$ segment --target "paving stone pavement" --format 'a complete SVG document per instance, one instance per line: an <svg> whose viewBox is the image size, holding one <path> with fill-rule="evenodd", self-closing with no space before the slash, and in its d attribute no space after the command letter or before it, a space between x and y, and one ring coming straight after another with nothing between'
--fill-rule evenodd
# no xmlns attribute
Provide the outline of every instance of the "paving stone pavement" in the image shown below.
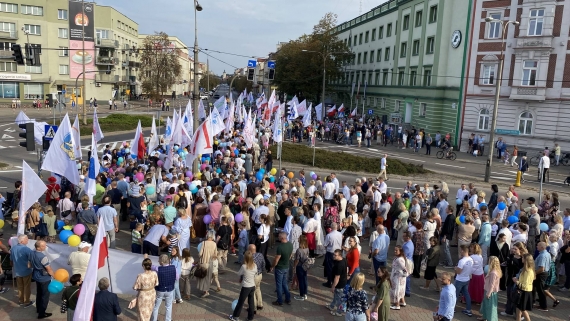
<svg viewBox="0 0 570 321"><path fill-rule="evenodd" d="M309 273L308 301L297 301L292 299L292 306L275 307L270 304L276 299L274 274L264 274L262 282L263 304L264 308L255 315L254 320L310 320L314 321L323 320L343 320L345 317L333 317L324 306L332 300L332 292L320 284L325 281L323 277L322 259L318 259L314 267ZM172 320L227 320L231 310L231 302L238 298L240 289L237 274L238 266L233 263L238 257L229 256L228 271L220 276L222 291L218 293L212 291L210 296L204 299L198 297L195 289L196 281L192 282L192 295L191 300L180 304L173 304ZM433 283L430 291L421 290L418 286L423 285L425 281L422 275L421 279L412 279L412 296L406 298L407 306L398 311L390 311L389 320L402 321L409 321L432 320L432 312L438 304L439 293L435 291ZM11 288L8 292L0 295L0 321L21 321L36 320L37 315L33 306L26 309L19 307L11 281L7 281L5 286ZM568 294L560 292L554 289L553 294L562 302L558 307L547 312L533 311L531 315L531 320L551 320L555 321L568 320L570 312L570 298ZM127 309L128 303L133 297L126 295L119 295L122 312L118 320L137 320L136 311ZM52 295L47 311L54 314L49 320L66 320L66 315L59 313L60 295ZM362 255L361 264L361 269L366 275L365 289L369 292L369 298L373 297L369 288L374 282L373 276L368 273L370 269L370 262L366 255ZM479 314L480 305L473 305L474 314L471 318L460 313L465 306L459 303L456 307L455 320L468 321L475 321ZM121 231L118 235L118 248L126 249L130 239L128 233ZM499 311L503 311L505 300L505 292L499 292ZM164 303L160 309L159 320L164 320ZM197 257L196 244L193 244L192 253L195 259ZM244 308L240 320L247 320L247 313ZM368 244L362 244L363 253L368 253ZM36 290L32 283L32 296L34 300ZM500 320L515 320L500 316ZM445 270L438 268L438 273ZM292 291L292 296L299 293ZM273 250L268 251L273 254Z"/></svg>

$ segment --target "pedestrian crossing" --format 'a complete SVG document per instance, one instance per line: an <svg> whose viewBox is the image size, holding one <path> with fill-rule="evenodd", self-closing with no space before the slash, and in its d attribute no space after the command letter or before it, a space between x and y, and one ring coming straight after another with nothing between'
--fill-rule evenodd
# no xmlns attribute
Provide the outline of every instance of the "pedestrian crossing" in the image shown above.
<svg viewBox="0 0 570 321"><path fill-rule="evenodd" d="M118 141L114 142L107 142L99 144L97 144L97 149L98 153L102 153L105 149L105 146L109 145L110 150L123 148L122 147L123 141ZM83 145L81 148L82 150L89 151L91 150L91 145ZM148 143L149 139L150 138L145 138L145 143ZM126 142L130 142L130 140Z"/></svg>
<svg viewBox="0 0 570 321"><path fill-rule="evenodd" d="M511 181L513 184L516 180L517 172L516 170L505 169L505 170L492 171L490 178L493 179L503 181ZM527 181L531 181L534 182L538 181L537 173L533 172L525 174L523 178ZM565 184L563 180L555 178L551 176L550 180L544 183L548 185L556 185L561 184L559 185Z"/></svg>

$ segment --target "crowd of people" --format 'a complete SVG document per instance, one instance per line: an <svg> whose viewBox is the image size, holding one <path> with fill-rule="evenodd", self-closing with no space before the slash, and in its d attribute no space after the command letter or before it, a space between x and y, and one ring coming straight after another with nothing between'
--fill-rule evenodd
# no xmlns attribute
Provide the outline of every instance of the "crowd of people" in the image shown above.
<svg viewBox="0 0 570 321"><path fill-rule="evenodd" d="M133 287L138 293L129 306L137 308L139 320L156 320L162 300L166 306L166 320L171 320L173 304L190 300L192 278L201 299L222 290L219 276L230 270L229 257L234 256L241 289L229 320L238 320L246 302L248 321L264 308L261 284L264 275L273 274L277 299L270 304L279 307L310 299L311 293L308 284L316 259L323 258L325 287L330 289L334 298L326 306L332 316L344 316L346 320L389 320L389 314L406 309L406 297L412 295L410 279L424 277L425 285L419 289L426 292L433 282L441 296L434 320L453 320L456 303L464 302L463 314L473 316L472 303L481 304L481 320L497 320L499 308L497 292L507 290L507 304L500 314L530 320L528 312L534 308L547 312L549 297L553 308L560 304L551 291L560 276L570 272L570 264L563 264L570 253L570 208L562 212L557 193L546 193L539 205L532 196L522 201L513 186L501 194L497 185L491 185L491 196L473 184L463 184L454 197L444 181L435 185L407 183L401 192L392 193L386 184L387 156L383 156L379 177L340 181L334 172L324 176L309 172L274 168L272 156L265 141L271 141L269 134L260 124L258 142L249 149L239 131L215 138L213 154L200 157L200 171L192 173L182 154L169 169L163 167L166 151L162 144L142 160L131 159L128 143L115 150L105 149L101 158L101 170L96 179L96 194L90 198L85 189L86 163L81 166L80 184L74 186L66 178L55 175L49 178L45 198L34 205L26 216L26 235L20 235L10 255L18 285L20 305L26 307L35 304L30 299L30 279L37 283L36 305L38 318L47 318L48 285L53 273L49 260L43 253L48 242L55 242L58 230L81 223L86 227L78 251L69 258L72 274L62 296L68 316L72 318L98 222L102 221L111 248L115 248L121 221L128 222L132 252L145 255L140 272ZM121 311L116 296L108 291L109 279L101 279L95 301L94 320L113 320ZM374 281L371 301L364 286L367 273ZM28 238L36 240L34 252L27 247ZM362 242L368 242L370 253L362 254ZM559 290L570 291L570 277ZM14 197L17 203L21 183L17 182ZM191 255L191 243L197 246L197 257ZM148 256L157 256L159 265L153 265ZM428 135L417 140L416 149ZM457 247L457 256L451 254L452 247ZM438 273L437 268L451 271ZM440 136L437 142L449 139ZM360 268L363 263L371 269Z"/></svg>

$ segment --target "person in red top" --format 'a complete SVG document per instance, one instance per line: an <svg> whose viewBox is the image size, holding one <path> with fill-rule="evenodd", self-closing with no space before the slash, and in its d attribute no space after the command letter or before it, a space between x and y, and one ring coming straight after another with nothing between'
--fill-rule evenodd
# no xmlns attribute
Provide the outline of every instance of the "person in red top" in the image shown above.
<svg viewBox="0 0 570 321"><path fill-rule="evenodd" d="M360 254L358 249L358 245L355 237L349 237L348 245L349 249L346 256L349 271L348 272L349 284L352 279L352 276L358 274L360 271L359 262L360 258Z"/></svg>
<svg viewBox="0 0 570 321"><path fill-rule="evenodd" d="M55 182L57 181L55 177L52 176L48 178L49 185L48 183L47 186L46 197L45 202L53 208L55 209L60 199L59 194L61 193L61 189L60 185Z"/></svg>

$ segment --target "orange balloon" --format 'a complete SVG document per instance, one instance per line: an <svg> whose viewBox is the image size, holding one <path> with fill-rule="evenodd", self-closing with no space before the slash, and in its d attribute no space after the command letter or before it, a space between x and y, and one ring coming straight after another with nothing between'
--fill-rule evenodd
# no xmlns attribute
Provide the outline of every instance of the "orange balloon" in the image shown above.
<svg viewBox="0 0 570 321"><path fill-rule="evenodd" d="M63 283L67 282L69 279L69 274L67 270L63 269L58 269L55 273L55 274L54 278L58 281L62 282Z"/></svg>
<svg viewBox="0 0 570 321"><path fill-rule="evenodd" d="M293 172L289 172L287 176L288 176L288 178L292 179L294 177L294 173Z"/></svg>

